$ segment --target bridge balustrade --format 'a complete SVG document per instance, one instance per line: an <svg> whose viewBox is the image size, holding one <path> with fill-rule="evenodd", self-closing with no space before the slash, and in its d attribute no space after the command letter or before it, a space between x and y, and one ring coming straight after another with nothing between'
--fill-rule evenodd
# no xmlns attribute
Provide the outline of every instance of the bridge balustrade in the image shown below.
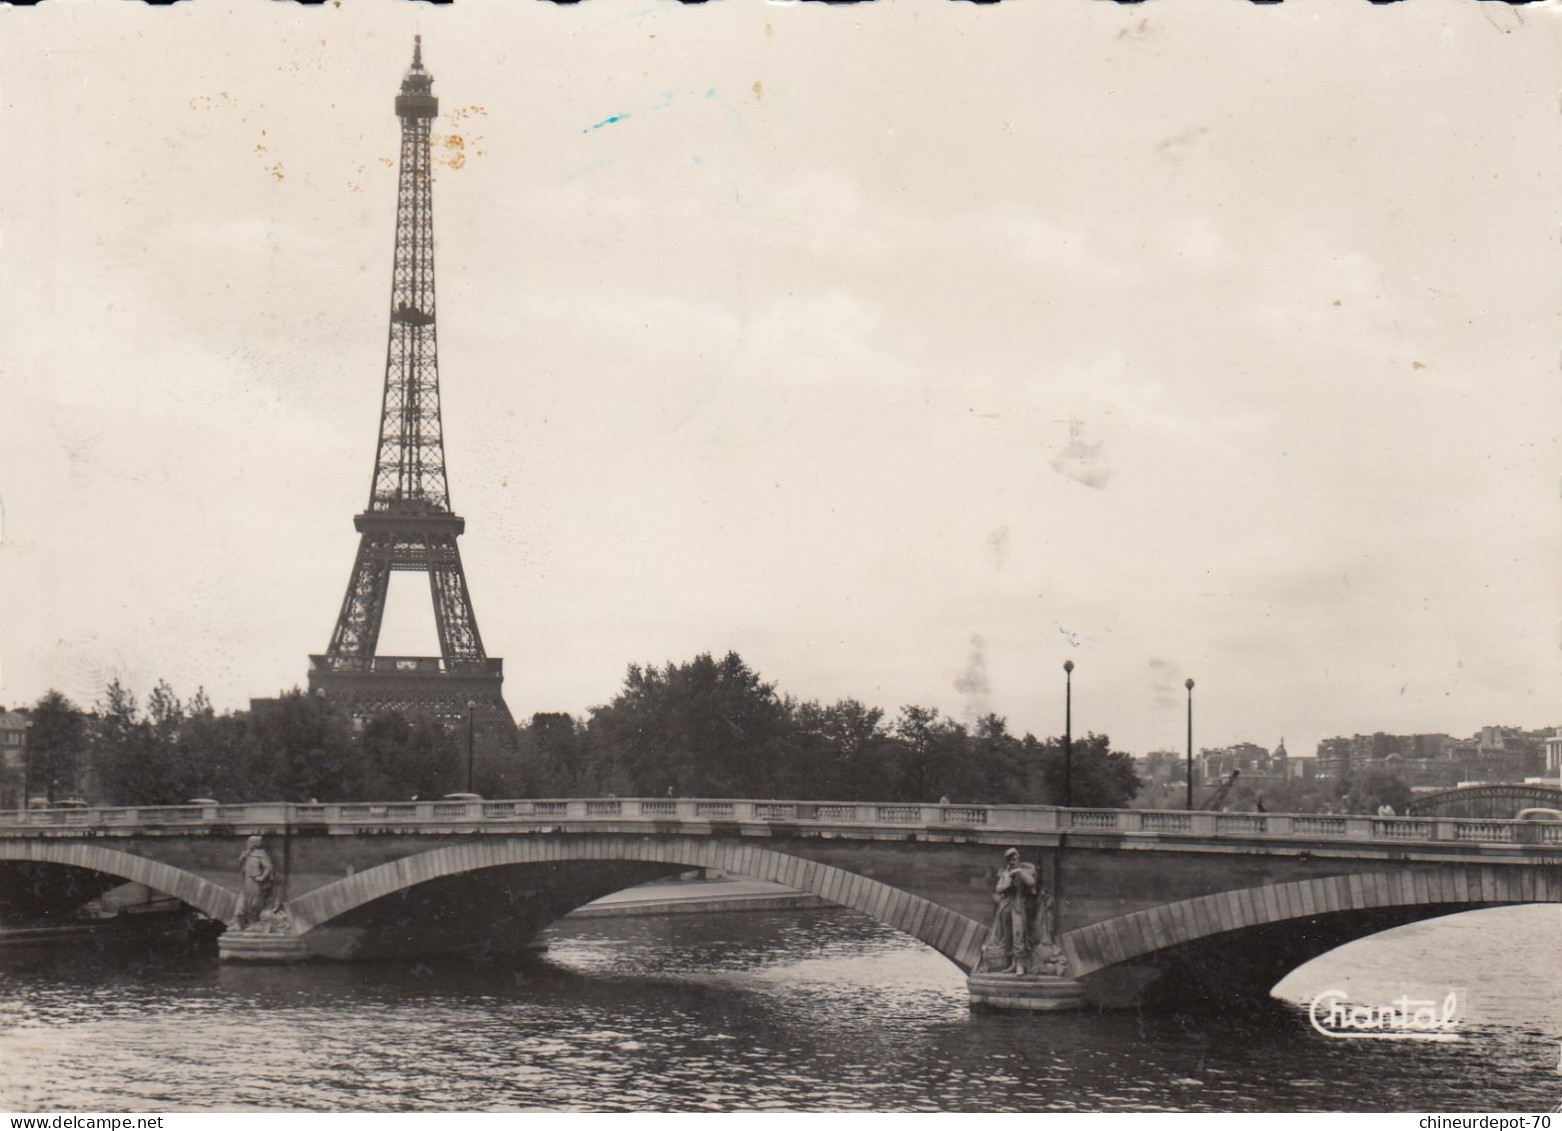
<svg viewBox="0 0 1562 1131"><path fill-rule="evenodd" d="M1120 820L1120 810L1076 810L1068 811L1069 823L1071 827L1093 829L1118 829Z"/></svg>
<svg viewBox="0 0 1562 1131"><path fill-rule="evenodd" d="M1328 817L1295 816L1291 818L1292 832L1297 835L1307 836L1336 837L1344 836L1346 832L1346 822L1344 818Z"/></svg>
<svg viewBox="0 0 1562 1131"><path fill-rule="evenodd" d="M850 804L822 804L816 805L816 813L819 820L843 822L853 822L858 820L857 812L858 806Z"/></svg>
<svg viewBox="0 0 1562 1131"><path fill-rule="evenodd" d="M1268 827L1268 821L1266 815L1232 814L1217 814L1215 821L1215 832L1240 834L1257 835L1265 833Z"/></svg>
<svg viewBox="0 0 1562 1131"><path fill-rule="evenodd" d="M944 806L941 815L943 824L956 825L986 825L988 821L988 809L978 807L954 807Z"/></svg>
<svg viewBox="0 0 1562 1131"><path fill-rule="evenodd" d="M259 829L296 825L357 829L503 825L530 822L725 822L864 828L980 829L985 833L1104 833L1208 839L1231 838L1457 843L1515 845L1562 845L1562 823L1431 817L1377 817L1356 815L1227 813L1178 810L1077 809L1038 806L828 802L682 798L599 798L327 803L267 803L26 810L0 813L0 836L25 836L83 828L128 831L139 829L199 830L243 826Z"/></svg>

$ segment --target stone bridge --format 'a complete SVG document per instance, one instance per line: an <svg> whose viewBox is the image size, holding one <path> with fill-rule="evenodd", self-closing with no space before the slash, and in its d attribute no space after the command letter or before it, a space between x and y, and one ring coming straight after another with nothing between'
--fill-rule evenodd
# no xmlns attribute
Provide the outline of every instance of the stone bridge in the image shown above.
<svg viewBox="0 0 1562 1131"><path fill-rule="evenodd" d="M167 894L215 921L233 923L240 884L236 867L248 836L262 836L283 880L275 941L293 954L353 959L467 951L510 953L566 912L612 891L697 867L777 882L867 914L926 943L968 973L976 966L993 914L992 884L1004 847L1017 847L1054 895L1058 937L1073 979L1099 1004L1170 1002L1264 994L1291 969L1345 942L1405 923L1477 908L1562 900L1562 824L1518 821L988 806L611 798L370 804L263 804L69 810L0 814L0 925L61 921L85 901L128 880ZM227 956L241 958L246 931L224 937Z"/></svg>

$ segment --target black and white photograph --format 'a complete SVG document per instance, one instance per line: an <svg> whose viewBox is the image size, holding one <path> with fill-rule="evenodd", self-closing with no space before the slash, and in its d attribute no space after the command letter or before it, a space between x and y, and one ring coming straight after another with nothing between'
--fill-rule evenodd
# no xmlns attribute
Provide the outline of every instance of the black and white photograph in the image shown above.
<svg viewBox="0 0 1562 1131"><path fill-rule="evenodd" d="M269 1113L1509 1113L1544 1131L1562 1096L1562 0L863 0L324 0L49 0L0 8L0 1111L41 1116Z"/></svg>

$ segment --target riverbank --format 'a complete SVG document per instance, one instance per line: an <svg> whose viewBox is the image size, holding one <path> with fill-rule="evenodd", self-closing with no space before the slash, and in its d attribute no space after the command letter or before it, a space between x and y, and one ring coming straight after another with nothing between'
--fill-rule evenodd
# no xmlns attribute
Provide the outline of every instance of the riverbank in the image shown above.
<svg viewBox="0 0 1562 1131"><path fill-rule="evenodd" d="M774 883L752 880L710 879L698 880L661 881L612 893L575 910L563 918L569 919L749 911L795 910L834 906L817 896Z"/></svg>

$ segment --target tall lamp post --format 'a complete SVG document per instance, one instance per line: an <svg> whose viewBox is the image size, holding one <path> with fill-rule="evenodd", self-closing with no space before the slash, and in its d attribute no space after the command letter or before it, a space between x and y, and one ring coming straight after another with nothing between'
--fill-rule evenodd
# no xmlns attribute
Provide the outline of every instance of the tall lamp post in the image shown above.
<svg viewBox="0 0 1562 1131"><path fill-rule="evenodd" d="M20 808L30 810L32 793L32 769L35 752L34 744L31 740L31 732L34 726L33 721L29 719L26 723L26 729L28 733L24 736L23 765L23 777L22 798Z"/></svg>
<svg viewBox="0 0 1562 1131"><path fill-rule="evenodd" d="M1071 731L1071 674L1075 664L1069 659L1063 664L1066 680L1064 754L1065 760L1064 807L1072 807L1072 754Z"/></svg>
<svg viewBox="0 0 1562 1131"><path fill-rule="evenodd" d="M1193 704L1192 695L1195 682L1191 677L1184 682L1188 693L1187 706L1187 774L1186 807L1190 811L1194 808L1193 801Z"/></svg>
<svg viewBox="0 0 1562 1131"><path fill-rule="evenodd" d="M467 770L467 782L466 789L468 793L473 792L473 785L474 719L476 704L475 700L469 700L467 704L468 714L468 747Z"/></svg>

